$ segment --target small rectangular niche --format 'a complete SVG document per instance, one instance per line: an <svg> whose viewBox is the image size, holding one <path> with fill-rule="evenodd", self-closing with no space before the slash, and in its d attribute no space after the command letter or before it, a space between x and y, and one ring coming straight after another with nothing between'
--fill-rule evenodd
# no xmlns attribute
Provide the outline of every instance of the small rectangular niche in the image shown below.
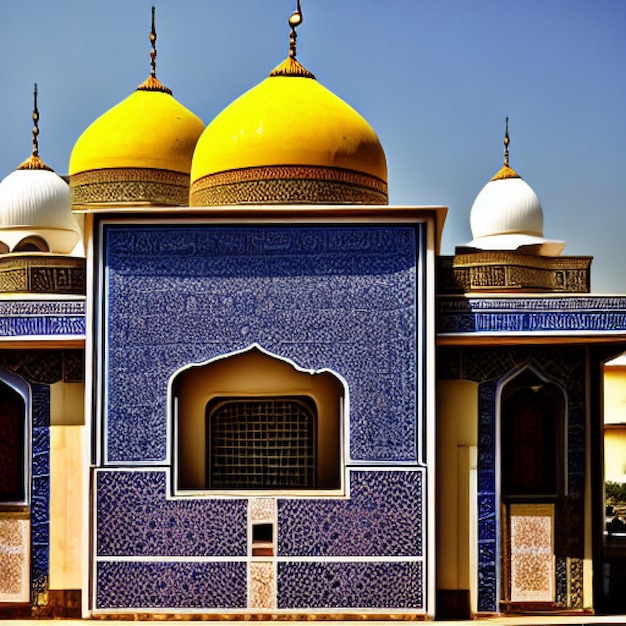
<svg viewBox="0 0 626 626"><path fill-rule="evenodd" d="M274 556L274 525L271 523L254 523L252 526L252 556Z"/></svg>

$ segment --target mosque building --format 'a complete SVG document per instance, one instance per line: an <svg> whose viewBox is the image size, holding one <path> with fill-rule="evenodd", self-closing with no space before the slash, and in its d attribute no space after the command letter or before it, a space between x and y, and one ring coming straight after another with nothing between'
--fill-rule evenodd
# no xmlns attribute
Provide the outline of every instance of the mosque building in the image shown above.
<svg viewBox="0 0 626 626"><path fill-rule="evenodd" d="M228 106L206 126L156 77L156 29L152 13L150 76L130 96L95 120L75 142L69 164L69 184L39 158L37 91L35 97L32 155L0 185L0 617L172 618L209 616L213 619L419 620L528 612L581 614L605 610L616 597L605 533L603 459L603 363L626 351L626 298L590 295L590 258L561 256L564 243L543 237L543 209L533 189L510 167L507 119L504 165L479 194L469 213L473 239L449 258L438 255L445 206L389 206L386 156L376 132L360 114L326 88L297 59L296 35L303 18L299 4L290 18L289 56L262 81Z"/></svg>

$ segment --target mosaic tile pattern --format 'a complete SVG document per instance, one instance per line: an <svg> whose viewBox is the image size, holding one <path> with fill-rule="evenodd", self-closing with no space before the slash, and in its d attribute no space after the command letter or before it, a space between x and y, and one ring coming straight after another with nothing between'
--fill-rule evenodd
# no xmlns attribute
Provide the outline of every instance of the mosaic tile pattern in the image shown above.
<svg viewBox="0 0 626 626"><path fill-rule="evenodd" d="M345 378L350 390L350 447L352 458L367 461L416 461L416 366L417 340L416 266L422 251L418 250L416 229L407 226L243 227L182 226L178 227L137 227L106 225L106 255L109 271L107 289L109 321L106 331L110 348L107 356L108 390L108 462L163 462L167 452L167 381L178 369L191 362L201 362L245 348L254 343L307 369L331 368Z"/></svg>
<svg viewBox="0 0 626 626"><path fill-rule="evenodd" d="M583 609L583 593L584 595L583 583L584 563L582 558L571 558L569 562L570 600L570 607L577 609Z"/></svg>
<svg viewBox="0 0 626 626"><path fill-rule="evenodd" d="M247 556L247 501L243 499L232 500L194 499L166 500L166 473L162 471L147 472L141 471L98 471L96 475L97 505L97 556ZM135 522L141 518L141 525Z"/></svg>
<svg viewBox="0 0 626 626"><path fill-rule="evenodd" d="M19 518L15 515L5 514L0 519L0 602L26 602L30 600L29 559L30 546L29 521L26 517Z"/></svg>
<svg viewBox="0 0 626 626"><path fill-rule="evenodd" d="M275 566L273 562L253 562L249 563L249 595L250 599L249 604L249 609L266 610L276 609L276 579Z"/></svg>
<svg viewBox="0 0 626 626"><path fill-rule="evenodd" d="M0 336L8 337L47 336L63 337L74 336L85 337L85 301L54 301L8 301L0 302Z"/></svg>
<svg viewBox="0 0 626 626"><path fill-rule="evenodd" d="M350 476L350 499L330 500L278 500L278 555L286 556L422 556L422 485L423 475L421 471L351 471Z"/></svg>
<svg viewBox="0 0 626 626"><path fill-rule="evenodd" d="M82 350L7 350L0 352L0 366L12 371L28 381L49 385L60 381L69 382L84 382L84 354Z"/></svg>
<svg viewBox="0 0 626 626"><path fill-rule="evenodd" d="M49 524L50 478L50 431L49 426L50 404L49 387L33 383L31 387L32 393L32 412L33 416L32 441L32 489L31 512L31 584L32 602L35 606L47 603L47 599L49 568L49 543L50 539Z"/></svg>
<svg viewBox="0 0 626 626"><path fill-rule="evenodd" d="M438 297L438 310L437 317L439 333L514 332L542 332L546 331L571 333L573 331L626 331L626 298L609 296L569 297L531 297L498 299L500 298L468 298L464 297Z"/></svg>
<svg viewBox="0 0 626 626"><path fill-rule="evenodd" d="M246 563L230 563L226 562L210 563L195 562L169 563L141 562L98 562L97 570L96 610L117 609L237 609L246 608L247 598Z"/></svg>
<svg viewBox="0 0 626 626"><path fill-rule="evenodd" d="M568 600L569 577L568 576L568 561L567 557L557 555L555 560L556 580L556 602L562 606L567 606Z"/></svg>
<svg viewBox="0 0 626 626"><path fill-rule="evenodd" d="M554 602L554 547L553 534L554 506L549 505L512 505L510 515L511 549L511 602Z"/></svg>
<svg viewBox="0 0 626 626"><path fill-rule="evenodd" d="M370 608L393 610L400 609L420 609L424 608L422 569L422 564L418 562L282 562L278 564L278 609L331 608L335 609Z"/></svg>
<svg viewBox="0 0 626 626"><path fill-rule="evenodd" d="M498 567L500 546L498 542L499 532L497 498L496 494L495 423L492 410L495 405L496 385L494 381L479 386L478 481L478 574L479 580L478 611L497 612L498 606L499 588L498 584L499 576Z"/></svg>

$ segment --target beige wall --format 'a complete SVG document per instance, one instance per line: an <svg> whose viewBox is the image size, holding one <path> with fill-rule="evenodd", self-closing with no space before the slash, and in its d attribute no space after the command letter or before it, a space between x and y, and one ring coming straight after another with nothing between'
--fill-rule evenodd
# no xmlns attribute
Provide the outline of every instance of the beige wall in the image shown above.
<svg viewBox="0 0 626 626"><path fill-rule="evenodd" d="M474 559L471 520L472 499L475 495L475 486L471 486L475 476L475 471L478 419L478 385L470 381L457 380L451 381L444 380L437 383L437 571L437 588L441 590L469 590L478 583L472 573L472 563Z"/></svg>
<svg viewBox="0 0 626 626"><path fill-rule="evenodd" d="M605 433L604 438L605 480L620 482L626 481L626 365L609 365L604 367L604 413Z"/></svg>
<svg viewBox="0 0 626 626"><path fill-rule="evenodd" d="M626 482L626 424L622 427L611 427L605 428L604 440L605 452L605 481Z"/></svg>
<svg viewBox="0 0 626 626"><path fill-rule="evenodd" d="M51 590L73 590L82 588L82 540L84 507L83 498L83 490L84 385L80 384L57 383L51 386L50 473L51 478L50 491L50 577L49 582Z"/></svg>

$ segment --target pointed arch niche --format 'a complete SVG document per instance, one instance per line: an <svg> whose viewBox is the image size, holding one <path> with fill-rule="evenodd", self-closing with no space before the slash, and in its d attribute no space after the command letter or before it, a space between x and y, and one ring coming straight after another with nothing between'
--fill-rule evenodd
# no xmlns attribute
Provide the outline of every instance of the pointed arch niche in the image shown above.
<svg viewBox="0 0 626 626"><path fill-rule="evenodd" d="M31 481L31 396L29 384L11 372L0 368L0 585L0 605L7 604L28 602L30 597L31 539L30 487Z"/></svg>
<svg viewBox="0 0 626 626"><path fill-rule="evenodd" d="M178 372L172 379L171 392L174 421L174 492L180 495L202 492L292 492L305 494L310 491L340 491L343 486L342 474L343 424L344 405L347 395L343 382L330 371L313 372L300 370L290 362L270 354L255 345L247 350L199 365L192 365Z"/></svg>
<svg viewBox="0 0 626 626"><path fill-rule="evenodd" d="M29 500L30 466L30 420L29 389L27 384L12 373L0 369L0 504L19 505L27 505Z"/></svg>
<svg viewBox="0 0 626 626"><path fill-rule="evenodd" d="M565 532L563 522L558 515L558 503L565 493L566 477L565 449L566 417L567 404L565 391L558 385L542 377L531 368L526 368L503 385L501 394L500 415L500 469L502 514L503 588L502 593L505 604L518 605L541 603L545 606L556 606L557 573L556 568L557 547L556 534Z"/></svg>

